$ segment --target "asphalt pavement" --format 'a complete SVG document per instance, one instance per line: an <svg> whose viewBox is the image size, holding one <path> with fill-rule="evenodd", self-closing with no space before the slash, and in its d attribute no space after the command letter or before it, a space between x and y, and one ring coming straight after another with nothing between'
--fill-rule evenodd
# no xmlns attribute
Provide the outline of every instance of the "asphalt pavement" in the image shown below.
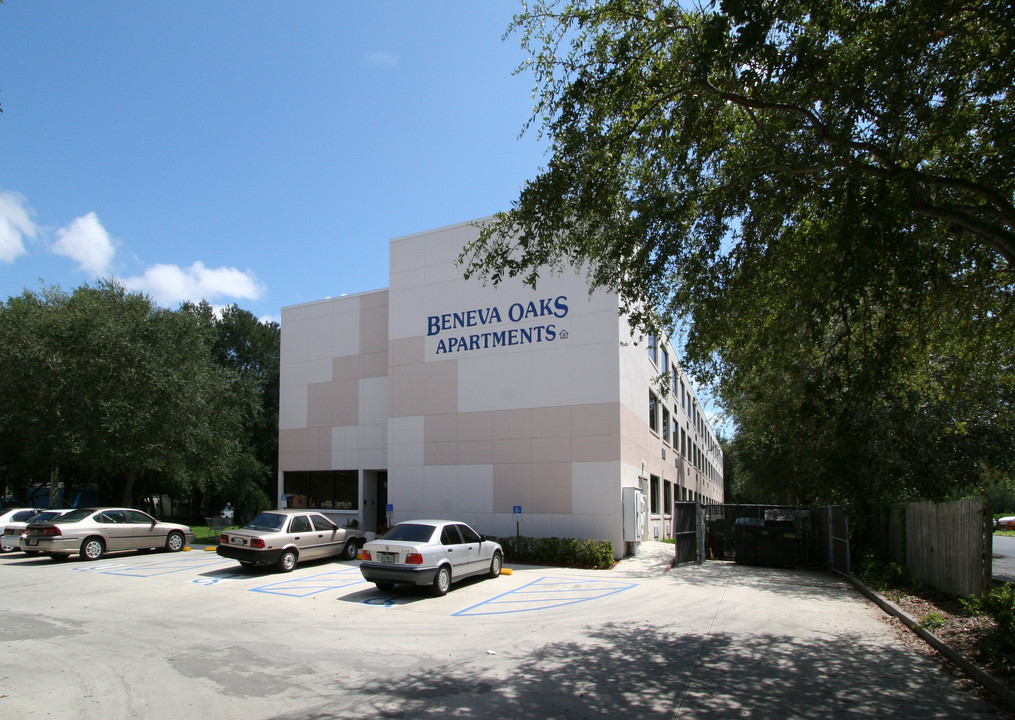
<svg viewBox="0 0 1015 720"><path fill-rule="evenodd" d="M88 720L206 718L256 720L316 720L374 718L780 718L999 718L997 708L969 693L927 653L899 641L885 614L844 579L822 572L756 568L721 561L668 569L673 546L646 542L640 554L605 572L508 564L510 575L458 584L441 599L416 590L381 591L362 581L354 561L301 564L289 575L247 571L209 552L110 555L94 563L73 560L64 563L14 554L0 557L5 599L0 614L0 717Z"/></svg>
<svg viewBox="0 0 1015 720"><path fill-rule="evenodd" d="M1015 582L1015 537L993 534L992 572L994 579L1006 582Z"/></svg>

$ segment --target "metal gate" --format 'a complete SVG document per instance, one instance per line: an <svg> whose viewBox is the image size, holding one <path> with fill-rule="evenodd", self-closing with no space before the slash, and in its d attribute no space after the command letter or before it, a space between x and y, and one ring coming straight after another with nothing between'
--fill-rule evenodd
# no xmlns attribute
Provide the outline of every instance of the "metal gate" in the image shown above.
<svg viewBox="0 0 1015 720"><path fill-rule="evenodd" d="M705 523L704 506L694 502L676 502L673 511L675 550L675 565L696 562L700 564L704 561L705 553Z"/></svg>

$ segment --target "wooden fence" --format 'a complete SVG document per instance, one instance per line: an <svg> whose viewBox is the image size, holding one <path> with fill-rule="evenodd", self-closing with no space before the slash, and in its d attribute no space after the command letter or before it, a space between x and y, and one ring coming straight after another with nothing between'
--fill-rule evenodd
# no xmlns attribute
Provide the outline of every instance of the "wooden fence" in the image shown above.
<svg viewBox="0 0 1015 720"><path fill-rule="evenodd" d="M906 507L906 563L912 576L931 587L957 597L980 596L990 591L992 572L992 528L983 497L938 504L927 502L910 503Z"/></svg>

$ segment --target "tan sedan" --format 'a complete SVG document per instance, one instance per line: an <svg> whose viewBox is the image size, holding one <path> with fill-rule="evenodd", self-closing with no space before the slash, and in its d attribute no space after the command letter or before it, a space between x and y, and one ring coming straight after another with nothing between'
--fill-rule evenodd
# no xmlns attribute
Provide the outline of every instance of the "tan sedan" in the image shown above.
<svg viewBox="0 0 1015 720"><path fill-rule="evenodd" d="M189 526L160 521L139 510L128 508L89 508L74 510L46 522L29 523L20 541L21 549L29 552L36 551L58 559L65 559L73 554L79 554L83 560L96 560L108 551L153 549L162 548L170 552L178 552L193 541L193 534Z"/></svg>
<svg viewBox="0 0 1015 720"><path fill-rule="evenodd" d="M349 560L355 559L359 549L365 541L363 532L357 529L339 526L322 513L303 509L282 509L262 512L243 528L222 532L216 554L224 557L238 560L243 567L274 566L282 572L290 572L299 561L339 556Z"/></svg>

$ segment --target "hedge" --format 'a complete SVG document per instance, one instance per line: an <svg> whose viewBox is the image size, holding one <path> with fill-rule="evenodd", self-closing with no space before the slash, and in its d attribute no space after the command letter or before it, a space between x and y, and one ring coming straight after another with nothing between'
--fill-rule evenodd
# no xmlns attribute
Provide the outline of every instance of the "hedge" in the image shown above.
<svg viewBox="0 0 1015 720"><path fill-rule="evenodd" d="M541 538L510 536L496 539L504 547L505 557L511 562L583 568L608 569L614 565L614 550L611 542L606 540L562 538L553 537Z"/></svg>

